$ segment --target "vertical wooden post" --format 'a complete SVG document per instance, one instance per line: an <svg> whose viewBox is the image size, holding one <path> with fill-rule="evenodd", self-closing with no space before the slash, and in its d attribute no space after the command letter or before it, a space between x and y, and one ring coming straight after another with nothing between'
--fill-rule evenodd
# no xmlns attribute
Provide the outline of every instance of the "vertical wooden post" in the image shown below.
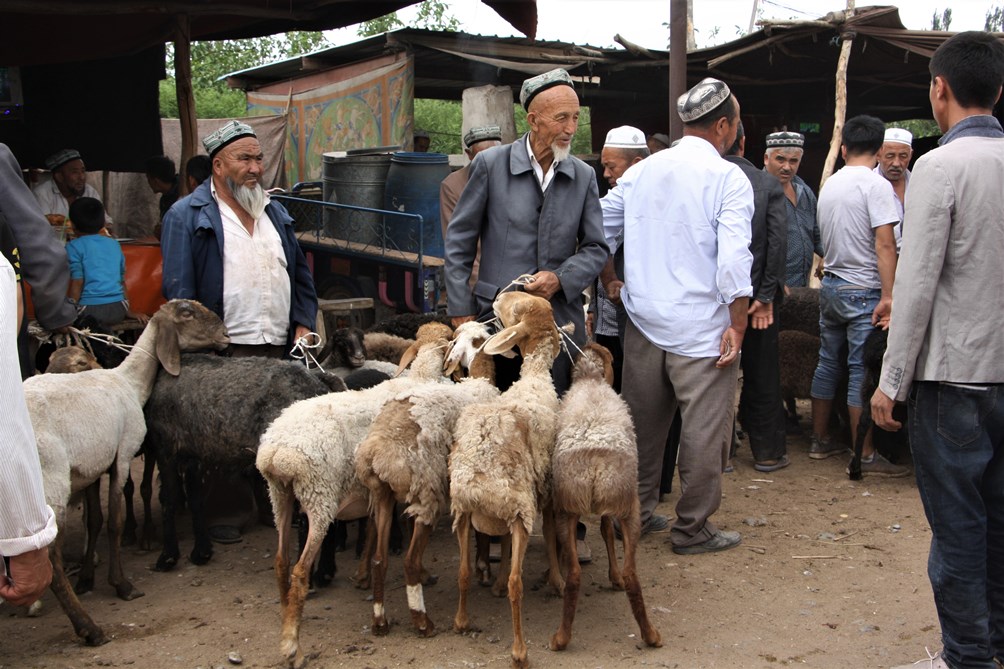
<svg viewBox="0 0 1004 669"><path fill-rule="evenodd" d="M175 67L176 92L178 105L181 136L181 154L179 168L179 197L188 193L186 165L189 159L195 155L196 149L197 122L191 72L191 46L190 19L188 15L176 15L176 22L174 63Z"/></svg>
<svg viewBox="0 0 1004 669"><path fill-rule="evenodd" d="M669 137L672 142L683 136L683 123L676 111L676 102L678 97L687 91L687 0L670 0L670 51L669 74Z"/></svg>
<svg viewBox="0 0 1004 669"><path fill-rule="evenodd" d="M838 58L836 74L834 124L829 151L826 158L820 182L820 189L832 173L840 150L842 130L846 116L847 100L847 72L850 54L853 43L853 34L844 32L841 27L842 44L840 54ZM844 21L853 15L855 0L847 0L847 9Z"/></svg>

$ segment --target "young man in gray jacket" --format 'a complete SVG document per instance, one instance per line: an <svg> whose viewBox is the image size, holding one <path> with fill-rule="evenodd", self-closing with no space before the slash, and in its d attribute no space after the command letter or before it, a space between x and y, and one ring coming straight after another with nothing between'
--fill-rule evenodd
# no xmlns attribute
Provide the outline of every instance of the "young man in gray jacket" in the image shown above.
<svg viewBox="0 0 1004 669"><path fill-rule="evenodd" d="M1004 364L1004 274L999 257L1004 241L1004 131L992 112L1004 84L1004 44L986 32L964 32L946 41L932 56L930 97L934 118L944 133L937 148L917 160L906 200L902 250L893 290L893 315L879 388L871 400L874 423L890 431L900 427L891 414L894 401L907 401L910 436L918 487L932 532L928 569L942 631L943 651L933 658L905 667L998 668L1004 660Z"/></svg>

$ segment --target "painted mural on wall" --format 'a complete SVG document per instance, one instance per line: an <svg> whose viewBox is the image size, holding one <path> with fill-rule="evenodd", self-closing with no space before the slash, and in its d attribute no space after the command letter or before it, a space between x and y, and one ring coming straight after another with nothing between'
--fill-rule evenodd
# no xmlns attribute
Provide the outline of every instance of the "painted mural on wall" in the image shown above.
<svg viewBox="0 0 1004 669"><path fill-rule="evenodd" d="M285 161L288 183L320 180L322 175L322 153L380 146L405 145L412 133L414 78L414 63L411 57L349 79L290 96L255 92L247 92L249 114L254 115L287 113L288 136L285 149Z"/></svg>

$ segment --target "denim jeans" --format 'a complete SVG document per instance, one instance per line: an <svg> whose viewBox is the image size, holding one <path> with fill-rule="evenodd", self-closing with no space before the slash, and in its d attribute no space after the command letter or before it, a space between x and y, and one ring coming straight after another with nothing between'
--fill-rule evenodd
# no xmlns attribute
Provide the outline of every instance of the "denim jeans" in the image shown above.
<svg viewBox="0 0 1004 669"><path fill-rule="evenodd" d="M865 341L873 329L871 321L873 312L881 297L881 290L861 287L828 273L822 281L820 293L820 347L818 364L814 374L810 391L813 398L828 400L833 399L842 376L845 350L849 374L847 404L852 407L862 407L861 386L864 378L863 349Z"/></svg>
<svg viewBox="0 0 1004 669"><path fill-rule="evenodd" d="M945 661L954 669L993 669L993 658L1004 659L1004 384L966 386L926 381L913 383L909 397L908 412L911 445L918 487L932 534L928 570L942 630Z"/></svg>

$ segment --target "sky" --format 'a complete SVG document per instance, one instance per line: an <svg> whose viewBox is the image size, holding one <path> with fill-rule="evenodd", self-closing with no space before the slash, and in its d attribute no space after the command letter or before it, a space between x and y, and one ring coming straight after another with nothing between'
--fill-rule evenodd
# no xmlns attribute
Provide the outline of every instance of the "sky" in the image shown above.
<svg viewBox="0 0 1004 669"><path fill-rule="evenodd" d="M663 49L667 47L669 30L661 24L669 22L670 0L537 0L538 14L537 39L563 41L602 47L617 46L613 36L619 34L629 41L645 47ZM909 29L929 29L934 11L940 14L950 4L952 11L951 31L982 30L987 10L996 5L1004 5L1004 0L911 0L898 2L857 0L857 6L898 4L901 21ZM754 0L693 0L695 36L698 47L711 46L733 40L748 29ZM447 0L453 15L460 20L462 31L476 34L506 36L517 35L514 29L480 0ZM817 19L832 11L845 8L847 3L840 0L759 0L759 19ZM328 32L327 37L336 46L356 40L355 29L350 28ZM397 13L406 26L417 12L413 7Z"/></svg>

